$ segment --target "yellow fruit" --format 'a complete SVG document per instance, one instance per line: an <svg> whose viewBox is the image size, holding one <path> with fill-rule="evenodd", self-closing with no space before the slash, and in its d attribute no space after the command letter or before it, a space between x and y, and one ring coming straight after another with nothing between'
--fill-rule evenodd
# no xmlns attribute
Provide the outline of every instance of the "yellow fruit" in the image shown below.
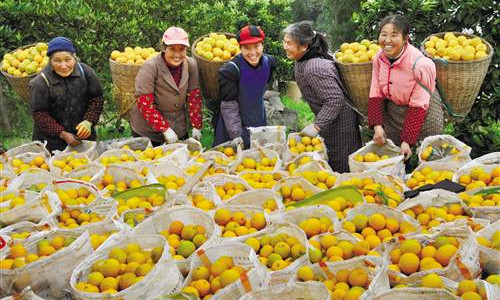
<svg viewBox="0 0 500 300"><path fill-rule="evenodd" d="M301 201L305 199L305 193L303 189L301 188L294 188L291 193L291 197L293 201Z"/></svg>
<svg viewBox="0 0 500 300"><path fill-rule="evenodd" d="M110 277L105 277L101 282L99 286L101 291L105 291L111 289L117 290L118 288L118 280L117 282L116 278Z"/></svg>
<svg viewBox="0 0 500 300"><path fill-rule="evenodd" d="M186 241L184 240L180 242L179 245L177 249L177 253L185 258L188 258L196 249L195 244L190 241Z"/></svg>
<svg viewBox="0 0 500 300"><path fill-rule="evenodd" d="M368 220L368 223L370 227L377 231L385 228L386 222L386 221L385 217L381 214L376 213L376 214L371 215Z"/></svg>
<svg viewBox="0 0 500 300"><path fill-rule="evenodd" d="M345 294L344 300L356 300L360 298L364 291L364 289L360 288L361 289L356 289L357 286L356 286L347 291L346 296Z"/></svg>
<svg viewBox="0 0 500 300"><path fill-rule="evenodd" d="M368 218L366 215L360 214L358 215L357 215L352 219L352 223L354 224L357 231L360 232L368 225Z"/></svg>
<svg viewBox="0 0 500 300"><path fill-rule="evenodd" d="M423 277L422 280L421 286L423 287L432 288L443 288L444 286L443 282L441 278L441 277L436 274L432 273L434 274L429 274Z"/></svg>
<svg viewBox="0 0 500 300"><path fill-rule="evenodd" d="M486 281L492 284L500 285L500 275L491 275L486 278Z"/></svg>
<svg viewBox="0 0 500 300"><path fill-rule="evenodd" d="M214 217L215 221L220 225L225 226L231 219L231 213L229 210L225 209L220 209L216 211Z"/></svg>
<svg viewBox="0 0 500 300"><path fill-rule="evenodd" d="M411 274L417 271L418 271L419 267L420 260L419 260L418 256L413 253L406 253L402 254L399 260L398 266L401 271L407 275Z"/></svg>
<svg viewBox="0 0 500 300"><path fill-rule="evenodd" d="M21 244L16 244L12 246L11 245L10 251L9 258L15 259L19 257L23 257L27 255L27 251L23 245Z"/></svg>
<svg viewBox="0 0 500 300"><path fill-rule="evenodd" d="M421 256L422 258L429 257L435 257L437 251L435 247L431 245L428 245L423 248L421 252Z"/></svg>
<svg viewBox="0 0 500 300"><path fill-rule="evenodd" d="M230 284L239 279L240 275L237 271L233 270L229 269L231 270L226 270L221 273L220 276L220 283L222 288Z"/></svg>
<svg viewBox="0 0 500 300"><path fill-rule="evenodd" d="M368 284L368 274L366 270L359 268L355 268L349 273L348 278L348 283L352 286L359 286L366 287Z"/></svg>
<svg viewBox="0 0 500 300"><path fill-rule="evenodd" d="M435 258L437 262L438 262L443 266L447 266L452 256L456 253L457 249L454 245L448 244L438 248Z"/></svg>
<svg viewBox="0 0 500 300"><path fill-rule="evenodd" d="M153 267L153 265L148 263L143 263L145 264L141 264L137 269L135 273L138 276L145 276L150 272Z"/></svg>
<svg viewBox="0 0 500 300"><path fill-rule="evenodd" d="M100 266L99 270L105 278L106 277L115 277L119 275L121 270L121 266L119 262L115 259L110 259L104 260L104 263Z"/></svg>
<svg viewBox="0 0 500 300"><path fill-rule="evenodd" d="M400 247L401 251L402 254L407 253L412 253L418 255L419 255L422 248L418 240L413 239L410 239L403 241Z"/></svg>
<svg viewBox="0 0 500 300"><path fill-rule="evenodd" d="M298 270L297 275L298 279L302 281L308 281L313 280L314 276L314 274L312 270L309 266L303 266Z"/></svg>
<svg viewBox="0 0 500 300"><path fill-rule="evenodd" d="M91 272L87 277L87 282L95 286L99 286L102 281L104 278L104 276L99 272Z"/></svg>
<svg viewBox="0 0 500 300"><path fill-rule="evenodd" d="M315 263L320 261L322 257L322 255L321 250L320 250L316 248L310 248L309 251L309 258L311 262L311 263Z"/></svg>
<svg viewBox="0 0 500 300"><path fill-rule="evenodd" d="M463 300L483 300L483 299L478 293L474 292L467 292L463 294L461 298Z"/></svg>
<svg viewBox="0 0 500 300"><path fill-rule="evenodd" d="M477 292L478 289L477 286L474 281L470 280L462 280L459 284L457 290L457 295L460 296L467 292Z"/></svg>

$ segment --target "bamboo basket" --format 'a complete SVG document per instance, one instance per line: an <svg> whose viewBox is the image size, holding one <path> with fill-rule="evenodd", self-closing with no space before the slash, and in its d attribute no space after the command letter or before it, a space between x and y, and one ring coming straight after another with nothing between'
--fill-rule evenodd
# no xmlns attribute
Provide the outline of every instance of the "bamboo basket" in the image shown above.
<svg viewBox="0 0 500 300"><path fill-rule="evenodd" d="M25 77L20 77L9 74L2 69L2 73L12 88L25 102L29 104L30 96L29 84L30 80L40 73L40 72L29 75ZM36 44L30 44L18 48L10 52L11 54L18 50L24 50L33 46L36 46Z"/></svg>
<svg viewBox="0 0 500 300"><path fill-rule="evenodd" d="M135 79L141 66L141 65L130 64L120 63L115 61L110 58L109 60L112 78L113 83L121 92L126 93L135 94Z"/></svg>
<svg viewBox="0 0 500 300"><path fill-rule="evenodd" d="M130 119L130 115L129 112L132 107L136 103L135 92L132 93L124 92L118 89L118 87L114 86L112 92L112 96L115 101L116 106L118 115L128 121Z"/></svg>
<svg viewBox="0 0 500 300"><path fill-rule="evenodd" d="M458 120L462 120L470 111L479 92L487 72L493 53L493 48L487 41L481 38L482 42L487 46L487 56L479 60L465 61L451 61L443 62L443 60L432 60L435 62L438 82L441 90L452 111L460 116L451 116ZM445 32L431 34L422 42L421 47L422 52L425 53L424 45L432 36L436 36L440 38L444 38ZM477 36L458 32L452 32L456 36L465 36L469 39Z"/></svg>
<svg viewBox="0 0 500 300"><path fill-rule="evenodd" d="M201 87L204 97L208 99L214 100L219 97L219 92L218 71L221 66L228 61L215 62L204 58L200 56L196 53L195 48L198 42L209 36L209 33L198 38L192 45L192 55L195 59L197 63L198 68ZM217 33L220 34L224 34L228 39L236 37L234 34L226 33Z"/></svg>
<svg viewBox="0 0 500 300"><path fill-rule="evenodd" d="M372 69L372 61L359 63L347 63L339 62L333 54L333 56L342 80L349 96L356 108L365 116L367 116L369 92L371 83ZM339 51L337 50L335 54Z"/></svg>

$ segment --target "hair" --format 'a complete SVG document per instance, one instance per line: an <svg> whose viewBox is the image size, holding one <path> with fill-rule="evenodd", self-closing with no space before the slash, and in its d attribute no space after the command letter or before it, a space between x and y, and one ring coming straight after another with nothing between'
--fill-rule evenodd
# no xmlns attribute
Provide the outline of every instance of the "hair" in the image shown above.
<svg viewBox="0 0 500 300"><path fill-rule="evenodd" d="M316 33L312 27L312 22L308 21L303 21L299 22L293 23L289 25L283 30L283 34L287 34L297 43L302 46L309 46L313 44Z"/></svg>
<svg viewBox="0 0 500 300"><path fill-rule="evenodd" d="M379 32L381 31L384 26L390 23L394 25L396 28L402 32L403 37L405 37L409 35L410 27L410 25L407 19L403 16L398 14L393 14L395 15L390 15L381 20L379 24Z"/></svg>

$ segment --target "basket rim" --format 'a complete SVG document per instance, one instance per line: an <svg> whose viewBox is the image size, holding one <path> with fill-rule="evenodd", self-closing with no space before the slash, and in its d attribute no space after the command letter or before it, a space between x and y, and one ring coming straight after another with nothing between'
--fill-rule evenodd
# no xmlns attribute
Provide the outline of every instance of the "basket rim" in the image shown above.
<svg viewBox="0 0 500 300"><path fill-rule="evenodd" d="M193 57L201 60L207 62L219 64L223 64L231 60L231 59L218 62L215 62L211 60L208 60L202 57L196 53L195 48L199 41L200 41L204 38L209 36L211 34L209 33L199 37L195 40L191 46L191 52ZM214 32L218 34L223 34L227 36L225 37L235 38L236 36L235 34L227 32Z"/></svg>
<svg viewBox="0 0 500 300"><path fill-rule="evenodd" d="M41 71L27 76L14 76L1 69L1 73L6 77L12 78L15 79L29 78L34 77L40 73L41 73ZM45 42L39 42L31 44L21 46L5 54L9 54L13 53L18 50L23 50L33 46L35 46L39 43L44 43L48 44Z"/></svg>
<svg viewBox="0 0 500 300"><path fill-rule="evenodd" d="M140 68L144 63L140 65L135 64L131 64L118 62L114 60L111 58L109 58L110 65L111 64L113 63L120 66L135 67L136 67Z"/></svg>
<svg viewBox="0 0 500 300"><path fill-rule="evenodd" d="M335 54L339 52L340 50L341 49L337 49L334 53L333 56L334 62L341 65L346 66L353 65L358 66L362 66L366 65L366 67L369 63L371 65L373 64L373 60L368 61L366 62L350 63L346 63L338 61L336 57L335 58ZM378 52L375 54L376 55Z"/></svg>
<svg viewBox="0 0 500 300"><path fill-rule="evenodd" d="M490 43L480 36L475 35L471 34L454 31L446 31L448 32L444 32L434 33L428 36L424 39L420 45L420 49L423 54L434 61L434 58L431 57L426 54L424 44L425 46L425 42L429 40L432 36L437 36L441 38L444 37L445 34L449 32L454 33L452 34L461 36L460 35L472 38L475 37L479 37L483 43L487 45L489 52L487 56L482 58L482 59L477 60L465 61L459 60L461 61L447 60L448 63L459 64L466 64L482 62L486 60L491 60L491 59L493 55L493 48Z"/></svg>

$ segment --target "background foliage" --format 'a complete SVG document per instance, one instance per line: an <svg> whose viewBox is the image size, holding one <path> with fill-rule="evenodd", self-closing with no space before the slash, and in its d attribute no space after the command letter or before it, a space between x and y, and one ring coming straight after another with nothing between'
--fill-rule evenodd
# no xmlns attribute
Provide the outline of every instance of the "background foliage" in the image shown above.
<svg viewBox="0 0 500 300"><path fill-rule="evenodd" d="M125 122L114 122L115 107L111 95L111 79L108 60L110 52L115 49L122 49L126 46L157 46L163 31L173 24L185 28L193 41L198 37L211 31L235 32L244 24L251 23L262 26L267 36L265 47L267 52L276 56L280 60L276 78L281 82L292 78L292 63L285 58L281 46L280 32L291 21L312 20L317 30L328 33L333 51L343 42L378 37L377 24L386 14L403 13L412 24L411 40L414 45L419 45L424 38L432 33L446 31L463 31L482 36L492 45L495 51L489 70L473 109L463 122L447 124L447 131L473 147L473 156L500 150L500 128L499 117L500 106L499 65L500 55L498 48L500 21L497 0L372 0L368 1L354 0L234 0L225 1L175 0L168 1L152 0L148 1L126 0L5 0L0 2L0 55L17 47L38 41L47 41L58 35L64 35L73 39L77 46L79 57L97 71L106 91L105 115L101 118L103 123L111 122L99 131L102 139L128 134L128 129ZM0 82L3 88L4 101L14 130L7 133L0 125L0 140L6 137L29 138L31 134L31 120L25 104L15 95L2 76ZM297 104L296 109L307 111L308 106ZM310 117L309 113L298 113L306 119ZM204 133L211 134L206 125Z"/></svg>

